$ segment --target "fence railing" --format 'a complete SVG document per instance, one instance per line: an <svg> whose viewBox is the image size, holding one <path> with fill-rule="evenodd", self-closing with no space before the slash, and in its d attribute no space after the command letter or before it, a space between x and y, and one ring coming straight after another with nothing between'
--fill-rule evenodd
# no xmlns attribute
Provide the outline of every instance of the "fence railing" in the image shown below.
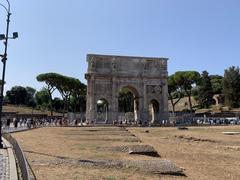
<svg viewBox="0 0 240 180"><path fill-rule="evenodd" d="M4 136L4 138L13 146L13 150L14 150L18 165L20 169L21 176L23 180L30 180L30 173L28 163L20 146L16 140L10 135L12 134L6 133L2 135ZM36 180L36 178L33 172L32 171L33 176L31 176L31 180Z"/></svg>

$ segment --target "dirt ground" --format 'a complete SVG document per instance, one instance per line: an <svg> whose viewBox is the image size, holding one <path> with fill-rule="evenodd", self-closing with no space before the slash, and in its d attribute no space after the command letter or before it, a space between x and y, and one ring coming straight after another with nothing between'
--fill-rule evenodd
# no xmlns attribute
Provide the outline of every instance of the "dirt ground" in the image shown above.
<svg viewBox="0 0 240 180"><path fill-rule="evenodd" d="M121 128L113 127L97 127L89 128L85 127L73 128L66 128L54 127L44 128L23 132L13 134L20 144L24 151L38 179L46 180L89 179L103 179L107 180L124 179L172 179L215 180L227 179L236 180L240 179L240 135L224 135L222 131L236 131L240 132L240 126L229 126L227 127L193 127L188 130L177 130L177 128L129 128L125 130ZM132 145L135 144L144 144L153 146L158 152L162 159L166 159L171 161L183 169L186 176L164 175L145 173L131 167L117 168L113 168L85 166L80 166L75 163L71 163L75 160L83 159L102 160L152 160L153 157L138 155L130 155L127 153L115 151L110 151L106 149L110 147ZM149 133L144 132L148 129Z"/></svg>

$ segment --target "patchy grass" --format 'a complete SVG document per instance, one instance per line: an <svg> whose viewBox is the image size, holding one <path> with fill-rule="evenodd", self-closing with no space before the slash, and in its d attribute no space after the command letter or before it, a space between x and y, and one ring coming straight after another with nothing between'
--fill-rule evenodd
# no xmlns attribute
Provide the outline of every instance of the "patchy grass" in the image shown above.
<svg viewBox="0 0 240 180"><path fill-rule="evenodd" d="M116 180L116 178L112 176L107 176L109 177L105 177L104 180Z"/></svg>

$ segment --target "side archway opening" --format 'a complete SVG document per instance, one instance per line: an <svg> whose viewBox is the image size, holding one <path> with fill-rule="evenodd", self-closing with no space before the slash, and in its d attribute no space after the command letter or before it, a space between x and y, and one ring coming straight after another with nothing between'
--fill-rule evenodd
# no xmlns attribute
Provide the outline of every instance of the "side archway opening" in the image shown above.
<svg viewBox="0 0 240 180"><path fill-rule="evenodd" d="M156 122L158 118L159 110L159 102L157 100L153 99L152 99L149 104L149 122L152 123Z"/></svg>
<svg viewBox="0 0 240 180"><path fill-rule="evenodd" d="M109 104L107 100L103 98L102 98L98 100L97 101L97 123L102 123L100 122L107 123L108 119L108 112Z"/></svg>

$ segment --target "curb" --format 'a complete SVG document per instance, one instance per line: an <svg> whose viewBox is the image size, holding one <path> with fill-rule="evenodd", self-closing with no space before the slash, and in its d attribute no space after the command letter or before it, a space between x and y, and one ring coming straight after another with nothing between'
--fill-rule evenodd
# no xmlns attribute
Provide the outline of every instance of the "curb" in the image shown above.
<svg viewBox="0 0 240 180"><path fill-rule="evenodd" d="M6 133L12 134L16 133L21 132L32 130L38 129L43 127L36 127L34 128L29 128L16 130L5 132L3 130L3 134L8 134Z"/></svg>
<svg viewBox="0 0 240 180"><path fill-rule="evenodd" d="M2 136L3 141L6 146L7 152L8 152L9 160L10 180L18 180L18 176L17 171L16 162L14 154L12 145L4 138Z"/></svg>

